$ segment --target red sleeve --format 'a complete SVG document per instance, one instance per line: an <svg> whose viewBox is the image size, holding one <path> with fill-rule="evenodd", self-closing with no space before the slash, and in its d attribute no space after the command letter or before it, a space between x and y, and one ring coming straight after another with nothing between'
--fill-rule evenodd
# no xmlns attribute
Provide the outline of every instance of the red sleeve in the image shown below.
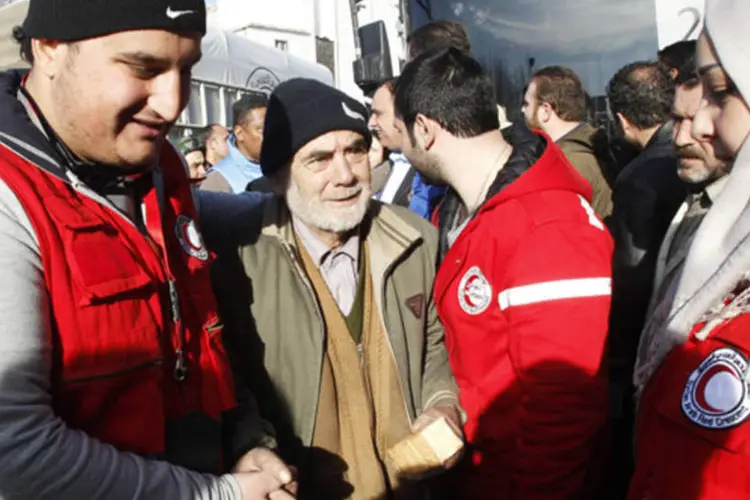
<svg viewBox="0 0 750 500"><path fill-rule="evenodd" d="M554 223L537 228L523 239L510 265L500 296L500 305L507 313L510 335L510 354L523 396L519 416L519 433L517 437L518 459L512 482L514 487L513 499L533 500L588 499L588 487L598 479L593 470L602 464L607 443L606 428L608 405L606 368L604 357L611 293L611 240L607 232L592 224L570 223Z"/></svg>

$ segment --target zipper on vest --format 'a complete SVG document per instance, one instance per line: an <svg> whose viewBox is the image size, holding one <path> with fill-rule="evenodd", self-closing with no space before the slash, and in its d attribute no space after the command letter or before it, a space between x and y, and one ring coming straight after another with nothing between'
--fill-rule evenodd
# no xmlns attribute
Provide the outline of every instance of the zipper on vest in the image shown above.
<svg viewBox="0 0 750 500"><path fill-rule="evenodd" d="M179 302L179 297L175 280L169 278L168 283L168 287L170 307L173 322L176 333L174 336L175 346L175 363L173 371L173 376L178 382L182 382L187 378L188 370L184 354L184 333L182 328L181 317Z"/></svg>

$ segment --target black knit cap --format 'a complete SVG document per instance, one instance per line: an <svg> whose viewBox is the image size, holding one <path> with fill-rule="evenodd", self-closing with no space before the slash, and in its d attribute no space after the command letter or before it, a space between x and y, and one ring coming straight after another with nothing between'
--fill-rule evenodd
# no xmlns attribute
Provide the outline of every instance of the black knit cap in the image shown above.
<svg viewBox="0 0 750 500"><path fill-rule="evenodd" d="M261 153L261 168L265 176L271 176L287 164L300 149L312 140L328 132L340 130L350 130L361 134L370 143L371 135L367 125L367 110L361 103L338 90L316 80L296 78L281 83L275 89L270 97L265 120L263 141Z"/></svg>
<svg viewBox="0 0 750 500"><path fill-rule="evenodd" d="M26 37L59 41L76 41L126 31L148 29L166 30L178 33L195 33L206 34L206 12L204 0L30 0L27 16L22 27Z"/></svg>

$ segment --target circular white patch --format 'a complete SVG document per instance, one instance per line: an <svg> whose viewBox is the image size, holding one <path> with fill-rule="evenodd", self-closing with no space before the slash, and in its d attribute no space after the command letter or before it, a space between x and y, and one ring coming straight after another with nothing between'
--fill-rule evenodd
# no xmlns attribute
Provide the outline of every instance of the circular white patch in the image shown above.
<svg viewBox="0 0 750 500"><path fill-rule="evenodd" d="M733 375L726 371L722 371L711 377L705 387L705 400L708 406L720 412L729 412L741 402L744 394L742 382Z"/></svg>
<svg viewBox="0 0 750 500"><path fill-rule="evenodd" d="M175 227L175 232L178 240L181 246L186 253L200 260L204 261L208 260L208 252L204 245L201 235L197 228L195 221L184 215L178 215Z"/></svg>
<svg viewBox="0 0 750 500"><path fill-rule="evenodd" d="M681 406L684 414L692 422L702 427L712 429L725 429L733 427L745 421L750 415L750 399L747 380L748 362L742 353L732 348L721 348L712 352L689 376L681 400Z"/></svg>
<svg viewBox="0 0 750 500"><path fill-rule="evenodd" d="M458 287L458 300L461 307L467 314L476 315L483 313L488 307L492 298L492 288L487 280L478 266L474 266L468 270L461 280Z"/></svg>
<svg viewBox="0 0 750 500"><path fill-rule="evenodd" d="M195 221L191 221L191 222L187 227L186 233L189 244L194 248L200 249L203 245L202 240L194 222Z"/></svg>

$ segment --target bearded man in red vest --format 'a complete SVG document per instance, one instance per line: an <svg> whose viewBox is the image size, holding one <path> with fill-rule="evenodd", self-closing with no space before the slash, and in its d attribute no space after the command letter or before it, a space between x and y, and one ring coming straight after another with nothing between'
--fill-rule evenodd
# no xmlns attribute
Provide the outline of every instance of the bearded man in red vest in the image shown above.
<svg viewBox="0 0 750 500"><path fill-rule="evenodd" d="M184 164L165 137L188 101L191 69L201 57L200 42L207 26L204 0L31 0L26 21L14 33L32 70L0 74L0 394L0 497L29 499L289 499L290 470L263 445L273 445L246 407L237 403L208 274L212 257L203 244ZM234 474L218 475L234 464Z"/></svg>

